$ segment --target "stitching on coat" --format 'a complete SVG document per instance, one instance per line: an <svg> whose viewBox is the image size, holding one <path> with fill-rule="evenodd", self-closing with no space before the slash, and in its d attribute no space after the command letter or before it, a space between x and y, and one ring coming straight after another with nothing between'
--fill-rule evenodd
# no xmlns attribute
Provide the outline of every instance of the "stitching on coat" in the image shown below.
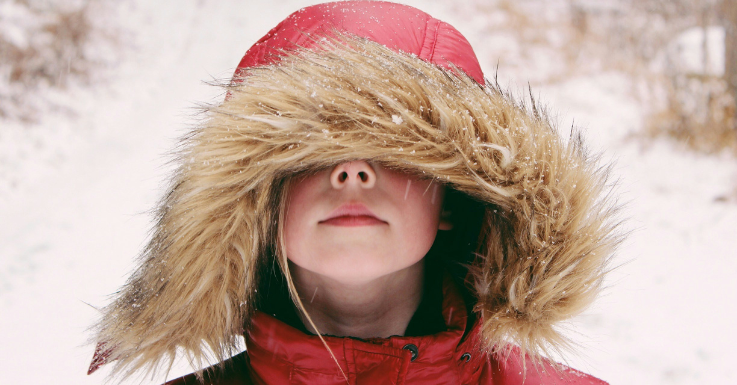
<svg viewBox="0 0 737 385"><path fill-rule="evenodd" d="M436 27L434 33L431 50L430 53L429 61L434 64L433 60L438 39L438 36L439 32L442 22L439 20L434 19L435 22L436 20Z"/></svg>

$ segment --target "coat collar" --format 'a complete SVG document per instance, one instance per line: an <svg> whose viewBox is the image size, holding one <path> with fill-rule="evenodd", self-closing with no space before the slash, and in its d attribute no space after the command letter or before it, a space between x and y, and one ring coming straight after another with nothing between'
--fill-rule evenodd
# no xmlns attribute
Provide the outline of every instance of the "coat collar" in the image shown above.
<svg viewBox="0 0 737 385"><path fill-rule="evenodd" d="M466 307L458 289L448 275L443 281L443 299L442 314L446 322L446 330L433 335L412 337L398 336L365 340L345 337L323 336L334 356L334 360L318 336L309 335L263 312L256 312L246 337L246 343L254 380L257 384L260 379L279 384L275 377L282 376L285 383L315 382L317 376L327 383L346 384L341 370L347 375L350 383L366 381L372 379L386 381L394 378L397 382L420 380L417 375L436 373L458 376L458 362L466 362L464 355L473 345L465 329L469 320ZM472 354L475 358L481 354Z"/></svg>
<svg viewBox="0 0 737 385"><path fill-rule="evenodd" d="M193 374L171 381L167 385L208 384L228 385L243 384L321 384L325 385L445 383L453 384L468 383L488 385L495 384L518 385L529 384L566 385L607 385L603 381L566 367L544 360L537 363L520 361L520 350L514 346L503 358L483 352L479 341L482 322L469 316L464 300L450 275L446 275L443 280L442 314L446 323L446 330L433 335L413 337L398 336L366 340L344 337L324 337L340 367L336 363L317 336L307 334L263 312L256 312L246 336L247 351L230 359L220 366L222 373L214 367L204 371L205 381L201 381ZM415 360L411 347L416 348ZM347 383L340 370L348 377ZM466 330L470 322L473 326Z"/></svg>

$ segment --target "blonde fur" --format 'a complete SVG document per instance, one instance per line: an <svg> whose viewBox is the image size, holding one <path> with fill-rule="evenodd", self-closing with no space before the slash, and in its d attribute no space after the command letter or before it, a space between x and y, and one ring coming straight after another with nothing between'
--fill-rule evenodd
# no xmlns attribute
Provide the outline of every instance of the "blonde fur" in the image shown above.
<svg viewBox="0 0 737 385"><path fill-rule="evenodd" d="M204 366L232 355L254 309L260 267L274 262L268 256L279 255L279 224L284 181L288 176L356 159L370 159L389 167L425 175L487 204L477 258L470 268L477 303L474 310L482 316L482 349L502 354L511 343L521 346L523 354L536 355L566 343L554 326L585 308L599 292L607 260L617 243L612 206L606 198L606 171L586 154L579 139L563 140L533 103L526 108L493 84L480 85L457 70L446 70L364 39L349 38L342 43L330 42L317 50L293 52L276 64L247 70L243 78L226 86L229 96L222 104L209 108L207 120L184 139L178 158L180 165L170 189L159 206L156 226L138 269L103 313L95 340L104 343L116 372L125 375L141 370L153 370L182 350L195 365Z"/></svg>

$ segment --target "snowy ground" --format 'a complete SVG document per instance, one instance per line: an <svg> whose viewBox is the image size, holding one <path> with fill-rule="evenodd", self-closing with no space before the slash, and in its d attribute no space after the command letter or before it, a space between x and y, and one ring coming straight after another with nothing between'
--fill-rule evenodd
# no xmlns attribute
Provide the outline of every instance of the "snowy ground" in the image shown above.
<svg viewBox="0 0 737 385"><path fill-rule="evenodd" d="M123 283L147 237L151 209L160 196L169 167L166 154L192 121L194 103L213 99L218 92L200 81L228 77L246 49L287 14L314 1L218 1L132 0L116 6L116 13L103 23L119 36L115 47L100 47L115 56L104 82L91 86L74 86L53 97L67 108L46 110L37 125L28 126L0 120L0 371L6 384L96 384L104 382L107 368L89 377L85 372L92 353L86 329L97 318L96 309ZM615 384L737 384L733 363L735 359L737 276L737 205L716 200L737 183L737 165L733 158L695 156L670 143L658 142L646 148L626 137L642 125L642 107L629 96L630 80L618 73L601 73L536 88L566 127L574 116L576 124L586 128L591 146L604 152L604 158L618 161L614 171L632 233L615 258L607 290L594 307L569 325L573 337L581 344L580 354L568 358L571 365ZM439 0L405 1L457 26L472 42L488 75L492 75L498 59L481 22ZM505 76L501 67L502 80L513 87L527 86L525 71L517 69ZM185 365L177 365L170 378L190 371Z"/></svg>

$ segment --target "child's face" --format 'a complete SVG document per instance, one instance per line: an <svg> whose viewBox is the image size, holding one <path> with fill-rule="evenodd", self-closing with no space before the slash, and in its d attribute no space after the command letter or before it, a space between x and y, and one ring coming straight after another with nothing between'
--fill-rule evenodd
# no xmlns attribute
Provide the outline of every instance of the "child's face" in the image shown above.
<svg viewBox="0 0 737 385"><path fill-rule="evenodd" d="M449 229L449 224L440 220L444 191L444 187L433 181L423 179L362 161L353 161L304 177L297 177L288 191L288 203L284 231L288 259L299 267L338 281L348 283L363 283L406 268L420 261L431 247L438 229Z"/></svg>

